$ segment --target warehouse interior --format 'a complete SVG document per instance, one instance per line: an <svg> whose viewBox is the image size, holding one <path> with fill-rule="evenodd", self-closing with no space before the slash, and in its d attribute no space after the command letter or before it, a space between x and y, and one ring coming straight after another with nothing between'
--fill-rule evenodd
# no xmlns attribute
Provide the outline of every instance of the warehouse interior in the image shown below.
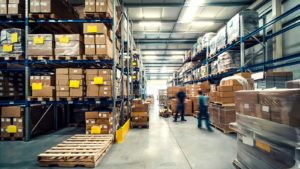
<svg viewBox="0 0 300 169"><path fill-rule="evenodd" d="M0 0L0 115L1 119L0 146L0 168L57 168L142 169L275 169L300 168L299 140L300 116L300 41L297 37L300 33L300 2L296 0L58 0Z"/></svg>

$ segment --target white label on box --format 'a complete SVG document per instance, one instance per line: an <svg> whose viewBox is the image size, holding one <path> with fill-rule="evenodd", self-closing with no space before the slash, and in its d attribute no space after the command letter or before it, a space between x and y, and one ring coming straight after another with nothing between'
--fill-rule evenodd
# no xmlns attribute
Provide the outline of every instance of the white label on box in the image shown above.
<svg viewBox="0 0 300 169"><path fill-rule="evenodd" d="M104 87L104 90L108 90L108 88L106 87Z"/></svg>
<svg viewBox="0 0 300 169"><path fill-rule="evenodd" d="M101 2L100 5L104 6L105 5L104 2Z"/></svg>
<svg viewBox="0 0 300 169"><path fill-rule="evenodd" d="M96 124L95 123L94 119L93 121L91 121L92 124Z"/></svg>
<svg viewBox="0 0 300 169"><path fill-rule="evenodd" d="M18 129L17 131L20 133L24 132L23 131L23 129Z"/></svg>
<svg viewBox="0 0 300 169"><path fill-rule="evenodd" d="M43 2L41 2L40 5L43 6L47 6L47 3Z"/></svg>
<svg viewBox="0 0 300 169"><path fill-rule="evenodd" d="M262 110L265 112L269 112L269 106L262 106Z"/></svg>
<svg viewBox="0 0 300 169"><path fill-rule="evenodd" d="M18 120L15 118L13 118L13 121L16 122Z"/></svg>
<svg viewBox="0 0 300 169"><path fill-rule="evenodd" d="M19 119L18 122L21 123L24 121L21 119Z"/></svg>
<svg viewBox="0 0 300 169"><path fill-rule="evenodd" d="M135 117L135 120L138 120L138 117Z"/></svg>
<svg viewBox="0 0 300 169"><path fill-rule="evenodd" d="M250 146L254 146L254 142L253 138L244 136L242 138L243 143Z"/></svg>
<svg viewBox="0 0 300 169"><path fill-rule="evenodd" d="M3 118L1 118L1 122L4 122L6 120Z"/></svg>
<svg viewBox="0 0 300 169"><path fill-rule="evenodd" d="M74 70L74 73L77 73L78 71L79 70Z"/></svg>
<svg viewBox="0 0 300 169"><path fill-rule="evenodd" d="M107 74L107 71L103 71L103 74Z"/></svg>
<svg viewBox="0 0 300 169"><path fill-rule="evenodd" d="M86 120L86 123L89 123L89 120Z"/></svg>
<svg viewBox="0 0 300 169"><path fill-rule="evenodd" d="M105 48L105 45L100 45L100 48Z"/></svg>
<svg viewBox="0 0 300 169"><path fill-rule="evenodd" d="M85 2L85 5L88 6L88 2Z"/></svg>
<svg viewBox="0 0 300 169"><path fill-rule="evenodd" d="M101 38L104 38L104 35L100 35Z"/></svg>
<svg viewBox="0 0 300 169"><path fill-rule="evenodd" d="M108 93L109 92L104 92L104 95L107 95Z"/></svg>
<svg viewBox="0 0 300 169"><path fill-rule="evenodd" d="M104 125L103 128L106 129L108 128L107 125Z"/></svg>
<svg viewBox="0 0 300 169"><path fill-rule="evenodd" d="M8 118L7 117L6 122L10 122L10 119Z"/></svg>
<svg viewBox="0 0 300 169"><path fill-rule="evenodd" d="M246 109L249 109L249 104L244 104L244 108Z"/></svg>
<svg viewBox="0 0 300 169"><path fill-rule="evenodd" d="M64 86L63 88L62 86L61 90L65 90Z"/></svg>
<svg viewBox="0 0 300 169"><path fill-rule="evenodd" d="M103 114L103 117L106 118L107 116L107 114Z"/></svg>

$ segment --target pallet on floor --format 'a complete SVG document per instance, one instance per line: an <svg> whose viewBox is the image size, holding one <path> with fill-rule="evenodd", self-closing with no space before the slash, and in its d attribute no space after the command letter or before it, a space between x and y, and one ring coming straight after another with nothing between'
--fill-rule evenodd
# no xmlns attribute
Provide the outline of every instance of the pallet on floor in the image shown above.
<svg viewBox="0 0 300 169"><path fill-rule="evenodd" d="M57 99L55 100L60 101L81 101L84 99L81 97L68 97L70 96L66 97L60 96L55 98Z"/></svg>
<svg viewBox="0 0 300 169"><path fill-rule="evenodd" d="M83 55L83 60L109 60L112 58L107 55Z"/></svg>
<svg viewBox="0 0 300 169"><path fill-rule="evenodd" d="M146 124L138 123L131 122L131 128L141 128L139 129L144 128L149 128L149 123Z"/></svg>
<svg viewBox="0 0 300 169"><path fill-rule="evenodd" d="M219 130L225 134L232 134L237 133L233 130L229 129L225 129L221 127L217 126L213 124L211 124L211 126Z"/></svg>
<svg viewBox="0 0 300 169"><path fill-rule="evenodd" d="M3 141L23 141L26 139L23 137L17 137L14 136L10 137L1 137L0 140Z"/></svg>
<svg viewBox="0 0 300 169"><path fill-rule="evenodd" d="M45 96L41 97L35 96L31 96L26 99L29 101L54 101L54 97L43 97Z"/></svg>
<svg viewBox="0 0 300 169"><path fill-rule="evenodd" d="M28 56L28 59L31 60L53 60L53 56Z"/></svg>
<svg viewBox="0 0 300 169"><path fill-rule="evenodd" d="M97 166L100 162L104 156L109 150L113 142L114 136L110 134L92 135L85 135L79 134L73 136L70 138L38 155L37 160L40 166L49 167L53 166L64 167L84 167L93 168Z"/></svg>
<svg viewBox="0 0 300 169"><path fill-rule="evenodd" d="M58 60L80 60L83 58L80 56L55 56L55 59Z"/></svg>

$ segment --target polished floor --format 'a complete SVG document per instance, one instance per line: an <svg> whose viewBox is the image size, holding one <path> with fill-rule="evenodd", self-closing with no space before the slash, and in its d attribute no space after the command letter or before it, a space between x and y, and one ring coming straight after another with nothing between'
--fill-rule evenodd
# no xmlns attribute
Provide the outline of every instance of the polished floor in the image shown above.
<svg viewBox="0 0 300 169"><path fill-rule="evenodd" d="M232 162L236 155L236 144L235 135L226 135L215 129L214 132L209 132L204 129L198 129L196 126L197 120L192 117L187 117L187 122L172 123L172 118L165 119L158 116L158 105L152 105L150 112L150 129L130 129L123 144L115 144L96 168L103 169L233 169ZM6 168L31 169L38 168L36 161L36 156L42 152L74 134L80 132L80 129L72 128L67 128L52 134L36 138L27 143L19 141L15 142L0 142L0 168Z"/></svg>

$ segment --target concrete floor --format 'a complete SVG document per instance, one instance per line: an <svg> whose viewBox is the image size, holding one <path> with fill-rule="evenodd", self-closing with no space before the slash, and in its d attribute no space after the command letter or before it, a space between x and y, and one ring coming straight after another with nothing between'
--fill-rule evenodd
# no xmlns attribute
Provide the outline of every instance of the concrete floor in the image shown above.
<svg viewBox="0 0 300 169"><path fill-rule="evenodd" d="M232 162L236 155L236 144L235 135L226 135L215 129L214 132L208 132L204 129L199 129L196 127L197 121L194 117L187 117L187 122L172 123L172 118L165 119L158 116L158 106L152 106L150 113L150 129L131 129L123 144L115 144L99 165L97 169L233 169ZM36 162L36 158L38 154L53 146L76 133L80 133L80 129L72 128L67 128L52 134L36 138L27 143L21 141L13 142L0 142L0 168L7 168L30 169L39 168Z"/></svg>

